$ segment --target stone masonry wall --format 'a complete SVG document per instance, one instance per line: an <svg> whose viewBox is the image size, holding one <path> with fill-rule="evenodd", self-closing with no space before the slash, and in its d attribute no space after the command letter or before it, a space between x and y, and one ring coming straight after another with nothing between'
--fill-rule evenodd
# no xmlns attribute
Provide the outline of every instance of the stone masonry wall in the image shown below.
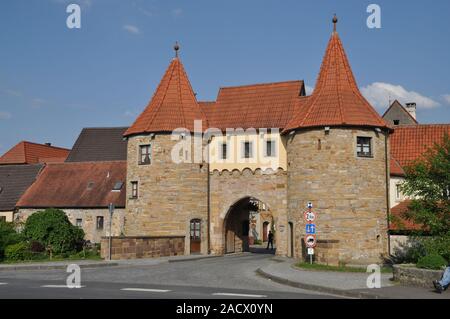
<svg viewBox="0 0 450 319"><path fill-rule="evenodd" d="M345 128L332 128L327 136L322 128L313 130L299 131L293 136L288 136L288 218L294 225L294 257L301 257L302 240L305 234L305 225L303 214L309 201L314 204L314 211L318 213L317 226L317 239L325 241L317 247L317 256L322 263L366 264L380 261L380 257L387 254L387 213L385 147L385 134L378 134L373 130L368 130ZM360 158L356 156L356 136L372 137L373 158Z"/></svg>
<svg viewBox="0 0 450 319"><path fill-rule="evenodd" d="M225 250L225 227L224 223L231 206L246 197L253 197L265 203L269 208L274 218L274 222L276 226L275 238L276 250L277 255L287 255L287 240L288 236L287 223L287 176L286 172L280 169L275 172L270 170L262 171L258 169L253 172L249 168L242 171L235 170L231 172L225 171L221 173L216 171L211 174L211 245L213 254L223 254Z"/></svg>
<svg viewBox="0 0 450 319"><path fill-rule="evenodd" d="M125 236L185 236L185 254L190 254L189 222L193 219L201 219L201 250L202 254L207 254L207 165L199 163L183 163L177 164L172 161L172 150L177 141L173 141L170 134L156 134L153 138L149 136L138 136L130 137L128 141L127 180L127 201L125 219ZM139 145L151 144L152 160L151 165L138 165ZM137 181L139 185L139 195L137 199L131 199L131 181Z"/></svg>
<svg viewBox="0 0 450 319"><path fill-rule="evenodd" d="M111 260L124 259L149 258L183 255L185 247L184 236L177 236L149 237L141 236L143 237L115 237L111 238L112 245L111 256ZM101 258L108 258L109 254L109 237L104 237L101 241Z"/></svg>
<svg viewBox="0 0 450 319"><path fill-rule="evenodd" d="M85 233L85 239L95 243L100 243L101 237L109 235L109 211L106 207L102 209L62 209L66 214L72 224L76 225L76 219L82 219L82 228ZM124 215L124 209L120 209L116 208L113 215L112 224L112 236L118 236L123 233ZM41 209L20 209L14 216L24 223L28 217L35 212L44 210L43 208ZM96 224L97 216L104 216L104 225L103 229L97 229Z"/></svg>

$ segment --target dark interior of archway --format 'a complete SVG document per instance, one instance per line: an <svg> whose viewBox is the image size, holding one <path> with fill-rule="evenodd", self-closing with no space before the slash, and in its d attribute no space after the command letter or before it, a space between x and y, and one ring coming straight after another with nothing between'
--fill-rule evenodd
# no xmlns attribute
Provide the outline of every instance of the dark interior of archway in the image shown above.
<svg viewBox="0 0 450 319"><path fill-rule="evenodd" d="M234 204L230 209L225 220L225 252L228 253L251 252L258 253L266 253L273 254L274 250L268 250L261 248L250 247L249 242L249 219L250 211L255 211L256 207L251 202L249 197L242 199Z"/></svg>

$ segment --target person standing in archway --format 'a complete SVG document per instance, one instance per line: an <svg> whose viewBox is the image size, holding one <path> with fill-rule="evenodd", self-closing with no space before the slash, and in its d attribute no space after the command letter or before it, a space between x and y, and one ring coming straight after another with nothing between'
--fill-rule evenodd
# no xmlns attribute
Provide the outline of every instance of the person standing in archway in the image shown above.
<svg viewBox="0 0 450 319"><path fill-rule="evenodd" d="M273 248L273 240L274 236L272 232L273 231L269 231L268 236L268 241L267 248L265 249L269 249L269 244L271 247L272 250Z"/></svg>

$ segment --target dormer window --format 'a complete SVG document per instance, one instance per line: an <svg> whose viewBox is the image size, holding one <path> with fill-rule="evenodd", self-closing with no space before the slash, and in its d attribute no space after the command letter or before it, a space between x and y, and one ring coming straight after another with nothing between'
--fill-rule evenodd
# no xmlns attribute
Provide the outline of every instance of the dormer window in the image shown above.
<svg viewBox="0 0 450 319"><path fill-rule="evenodd" d="M372 138L370 137L357 137L357 156L360 157L371 157L373 156L372 151Z"/></svg>
<svg viewBox="0 0 450 319"><path fill-rule="evenodd" d="M92 190L94 186L94 182L90 181L92 182L89 182L87 186L87 190Z"/></svg>
<svg viewBox="0 0 450 319"><path fill-rule="evenodd" d="M112 190L114 192L120 192L123 186L123 182L119 181L117 182L116 182Z"/></svg>
<svg viewBox="0 0 450 319"><path fill-rule="evenodd" d="M151 145L149 144L147 145L140 145L139 148L139 164L142 165L147 165L151 164Z"/></svg>

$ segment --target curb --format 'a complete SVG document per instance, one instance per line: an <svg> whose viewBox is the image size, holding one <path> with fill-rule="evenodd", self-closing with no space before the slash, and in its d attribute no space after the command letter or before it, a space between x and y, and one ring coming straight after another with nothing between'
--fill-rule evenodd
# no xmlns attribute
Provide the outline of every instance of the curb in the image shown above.
<svg viewBox="0 0 450 319"><path fill-rule="evenodd" d="M256 271L257 274L267 279L269 279L275 282L289 286L302 289L309 290L341 296L346 297L362 299L390 299L380 295L363 292L349 291L333 288L322 286L297 282L270 274L264 271L260 267Z"/></svg>
<svg viewBox="0 0 450 319"><path fill-rule="evenodd" d="M73 263L64 264L58 265L21 265L6 267L0 267L0 272L5 271L19 271L24 270L22 271L35 270L48 270L67 269L68 265L73 264L77 264L75 260ZM112 267L120 265L117 263L99 263L97 264L80 264L79 267L82 268L95 268Z"/></svg>

